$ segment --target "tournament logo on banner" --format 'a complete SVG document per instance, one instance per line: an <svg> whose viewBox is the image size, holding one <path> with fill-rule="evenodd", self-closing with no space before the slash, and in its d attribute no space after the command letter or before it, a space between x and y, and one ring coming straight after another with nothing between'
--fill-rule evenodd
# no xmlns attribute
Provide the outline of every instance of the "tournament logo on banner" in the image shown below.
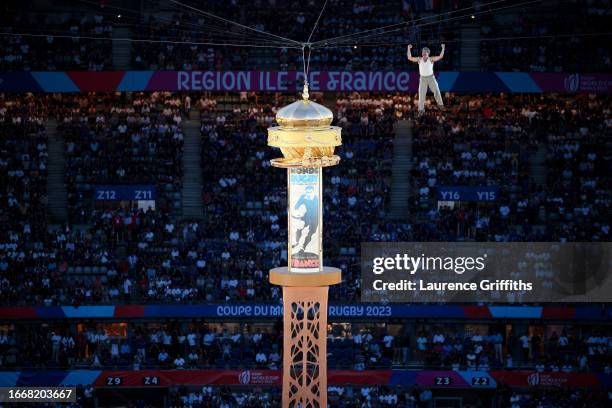
<svg viewBox="0 0 612 408"><path fill-rule="evenodd" d="M569 75L569 76L565 78L564 82L565 90L571 92L577 92L580 87L580 74L576 73L576 74Z"/></svg>
<svg viewBox="0 0 612 408"><path fill-rule="evenodd" d="M291 272L306 273L315 273L320 271L322 260L321 228L322 224L320 203L321 199L321 168L290 168L289 173L289 233L290 237L289 260L289 267Z"/></svg>
<svg viewBox="0 0 612 408"><path fill-rule="evenodd" d="M245 370L240 373L238 379L239 377L239 383L244 385L248 385L250 383L251 379L251 373L249 370Z"/></svg>
<svg viewBox="0 0 612 408"><path fill-rule="evenodd" d="M279 384L281 379L279 373L275 371L271 370L264 370L254 371L246 370L238 373L238 383L242 385L275 385Z"/></svg>

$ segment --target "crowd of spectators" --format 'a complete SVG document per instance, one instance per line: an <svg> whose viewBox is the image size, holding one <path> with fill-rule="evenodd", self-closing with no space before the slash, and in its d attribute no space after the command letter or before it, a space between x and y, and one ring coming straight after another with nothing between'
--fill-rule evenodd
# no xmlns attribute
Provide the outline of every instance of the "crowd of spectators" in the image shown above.
<svg viewBox="0 0 612 408"><path fill-rule="evenodd" d="M0 15L0 24L3 32L0 36L0 71L43 70L49 71L64 70L81 70L92 71L113 70L111 38L114 24L113 18L98 11L85 11L73 14L67 13L33 13L11 10L9 5L9 10L4 10ZM91 38L103 38L103 40L95 40Z"/></svg>
<svg viewBox="0 0 612 408"><path fill-rule="evenodd" d="M170 44L136 43L133 49L133 63L140 69L198 70L258 69L269 68L284 70L297 70L303 65L301 50L288 47L223 49L204 44ZM248 26L300 41L306 41L319 11L318 3L308 1L300 12L295 2L281 2L274 0L263 0L255 3L238 1L207 4L207 11L231 20L243 15L248 7ZM327 4L316 33L312 41L353 34L365 30L406 21L406 15L417 16L415 11L402 14L401 2L390 0L376 2L333 0ZM392 44L385 47L355 47L350 41L340 47L312 53L312 65L318 69L375 70L394 70L400 64L405 63L405 46L392 46L398 42L405 41L407 31L402 30L386 35L384 41ZM219 22L201 14L188 12L176 14L168 19L150 16L138 31L138 36L168 39L178 39L189 42L202 42L202 33L193 27L202 27L211 43L219 37L218 30ZM261 34L241 30L232 34L235 42L252 43L257 39L261 45ZM417 33L411 32L411 38L417 41ZM453 58L452 49L447 59ZM348 10L351 18L345 17ZM228 25L227 31L232 31Z"/></svg>
<svg viewBox="0 0 612 408"><path fill-rule="evenodd" d="M605 214L609 212L612 196L612 187L608 169L612 160L609 140L612 128L608 98L592 94L577 96L543 95L464 97L448 96L450 109L443 114L431 111L417 123L414 148L416 165L413 169L415 208L427 222L423 224L431 238L441 240L472 239L490 241L609 241L610 226ZM495 204L467 203L436 206L436 187L444 185L479 185L499 187L499 197Z"/></svg>
<svg viewBox="0 0 612 408"><path fill-rule="evenodd" d="M122 367L136 370L149 368L170 369L195 369L223 367L230 368L244 367L275 370L281 367L282 336L278 336L278 328L232 328L175 324L159 324L157 328L145 325L129 324L122 323L113 325L93 324L79 324L76 331L70 325L62 326L44 325L40 327L20 327L10 332L0 332L0 367L63 368L79 368Z"/></svg>
<svg viewBox="0 0 612 408"><path fill-rule="evenodd" d="M491 392L460 391L442 397L442 401L452 399L460 402L462 407L475 408L490 404L513 408L573 408L578 407L601 408L607 407L612 399L612 393L601 390L592 390L555 388L517 391L506 388L502 388ZM281 392L278 386L256 386L248 389L223 386L207 386L200 387L190 386L170 387L167 401L169 406L179 408L272 408L281 405ZM429 408L438 401L431 389L417 386L398 385L394 386L369 386L350 385L346 386L328 386L328 402L330 406L342 408ZM80 386L76 388L77 402L64 406L89 408L95 406L94 391L91 386ZM131 400L133 406L149 408L155 406L150 398L140 396Z"/></svg>
<svg viewBox="0 0 612 408"><path fill-rule="evenodd" d="M205 99L198 103L202 110L204 194L206 221L179 222L163 199L157 201L156 210L95 206L91 196L95 183L156 183L159 191L168 191L172 198L180 185L180 160L182 153L180 126L182 102L175 96L154 94L149 96L111 97L107 95L91 95L63 98L58 109L58 127L65 139L67 158L66 175L71 223L89 223L85 229L67 225L53 232L44 246L28 249L38 255L34 258L27 256L25 263L29 270L41 270L46 274L41 282L25 288L16 280L6 301L50 304L124 301L136 298L146 301L170 301L259 300L279 297L279 292L269 288L264 271L287 259L282 250L285 231L283 173L270 168L269 161L275 153L266 146L266 129L274 119L274 111L284 101L242 101L223 104L225 110L211 110L216 104ZM327 214L335 220L325 232L334 239L338 262L346 273L348 285L334 294L334 298L356 298L358 294L358 241L378 232L378 227L365 221L373 217L382 218L390 174L393 110L389 105L383 110L340 102L340 123L344 128L344 145L339 153L352 165L333 168L325 193L331 197ZM352 213L356 229L341 222L347 213Z"/></svg>
<svg viewBox="0 0 612 408"><path fill-rule="evenodd" d="M22 234L28 237L39 236L46 225L46 204L47 149L47 137L45 131L45 125L48 113L45 100L29 95L22 99L0 97L0 173L1 183L0 198L2 202L0 209L4 231L8 230L16 234ZM16 237L10 241L16 241L22 237Z"/></svg>
<svg viewBox="0 0 612 408"><path fill-rule="evenodd" d="M129 299L132 282L136 283L135 275L127 276L134 266L133 258L120 256L118 244L151 245L153 233L169 228L168 215L180 207L182 179L182 102L176 96L155 93L147 96L135 95L116 97L108 95L42 96L26 95L22 98L3 97L0 104L2 171L2 214L3 224L0 258L1 275L0 285L3 301L10 304L27 303L43 304L107 302L117 298ZM44 128L55 123L65 142L66 164L66 184L68 195L68 224L51 227L48 223L47 192L47 139ZM156 201L141 209L117 205L97 207L92 197L94 185L107 182L111 184L130 183L149 183L155 185L159 193ZM155 236L155 242L163 241L164 235ZM87 223L85 228L73 227L79 223ZM148 211L152 205L156 211Z"/></svg>
<svg viewBox="0 0 612 408"><path fill-rule="evenodd" d="M609 101L590 95L573 102L566 100L557 111L551 110L546 117L541 118L535 113L541 127L547 129L545 133L546 153L546 165L550 169L544 192L540 194L545 216L542 218L548 223L559 225L557 236L564 241L610 241L610 220L606 217L612 204L612 181L610 177L611 155L610 139L612 127L612 113Z"/></svg>
<svg viewBox="0 0 612 408"><path fill-rule="evenodd" d="M550 3L542 5L548 7L538 12L526 8L501 18L490 17L481 26L483 40L481 44L481 64L489 70L494 71L568 72L581 72L587 67L589 72L609 72L612 66L612 54L606 45L607 41L598 39L598 35L607 31L608 22L612 13L609 0L591 0L587 1L561 0L558 4ZM568 27L572 27L572 31L568 32Z"/></svg>
<svg viewBox="0 0 612 408"><path fill-rule="evenodd" d="M525 392L515 392L505 389L483 397L478 393L469 393L461 394L461 406L468 408L480 407L488 401L492 403L513 408L542 408L549 407L564 408L585 407L602 408L608 405L612 395L599 391L557 389ZM432 390L417 386L381 386L328 386L328 403L332 406L342 408L386 408L390 407L405 408L429 408L434 403ZM188 408L221 407L225 408L252 407L274 407L280 404L280 391L274 388L257 388L247 391L233 389L229 387L205 387L200 389L178 388L171 392L172 406Z"/></svg>
<svg viewBox="0 0 612 408"><path fill-rule="evenodd" d="M67 225L29 248L12 243L11 236L24 244L29 230L45 231L45 177L38 177L26 188L7 182L7 193L16 196L7 201L7 218L14 226L6 231L5 286L21 303L104 302L139 298L146 301L169 301L260 300L279 297L279 293L268 286L264 271L285 261L284 173L270 168L268 160L277 154L266 146L265 130L273 121L276 108L286 102L279 96L248 95L202 99L196 103L202 114L202 156L206 221L179 221L171 212L181 181L181 123L185 101L174 95L116 97L92 95L61 99L58 110L59 126L66 139L68 188L71 220L91 223L85 230ZM415 101L409 96L386 97L345 95L337 99L336 115L346 143L338 150L346 165L329 169L325 185L326 235L334 238L328 252L343 269L347 283L331 293L334 299L350 299L358 296L358 242L372 240L433 239L606 241L610 228L604 217L610 207L609 150L610 114L606 97L516 96L459 97L447 95L451 107L443 116L431 110L420 120L414 136L415 165L413 169L414 219L409 223L386 221L394 121L410 115ZM132 183L153 182L163 192L155 210L93 206L90 197L93 184L120 180ZM26 139L27 155L21 141L3 139L12 149L21 148L21 166L44 174L46 152L42 112L24 119L19 132L9 132ZM435 187L446 184L499 185L501 196L495 204L480 205L465 203L451 207L436 207ZM549 175L538 185L530 172L530 158L540 151ZM5 103L5 109L43 110L35 99ZM19 264L41 278L23 282L9 278ZM28 198L33 209L20 214L15 203ZM15 153L6 151L14 168ZM13 114L12 122L22 120Z"/></svg>
<svg viewBox="0 0 612 408"><path fill-rule="evenodd" d="M267 282L266 271L286 262L285 173L270 167L269 160L281 154L266 145L266 128L273 123L276 110L287 103L286 96L250 94L201 97L192 104L201 114L201 128L204 220L180 220L180 207L183 149L181 123L190 103L186 95L156 94L111 96L104 94L3 100L3 164L5 172L3 217L6 221L2 244L2 301L14 304L80 304L126 302L278 301L281 293ZM450 108L442 114L430 107L413 130L411 221L392 221L388 217L395 121L413 116L415 99L410 95L338 95L335 110L337 124L343 127L343 145L337 150L344 164L326 170L324 187L326 254L330 263L343 269L344 283L330 290L333 301L359 298L359 244L368 241L455 241L606 241L610 239L609 211L612 195L610 180L610 99L600 95L560 96L550 95L446 96ZM46 228L46 142L44 128L48 112L52 112L65 139L69 224ZM96 183L153 183L159 192L157 201L142 208L93 201L91 195ZM438 202L436 188L442 185L498 185L498 200L488 203Z"/></svg>
<svg viewBox="0 0 612 408"><path fill-rule="evenodd" d="M439 69L461 70L461 28L468 23L481 28L480 55L481 70L548 71L609 71L612 61L605 41L595 35L605 32L610 13L609 0L559 0L548 5L520 5L507 9L508 4L488 4L482 1L464 3L455 0L433 1L405 1L387 0L374 3L366 1L329 0L312 41L341 38L311 53L312 68L318 70L395 70L407 66L405 45L412 42L419 49L427 45L436 54L441 43L447 43L447 51ZM39 10L25 12L15 5L8 6L0 19L4 31L0 39L0 70L85 70L94 71L130 68L141 70L252 70L257 69L300 70L303 64L301 50L279 39L234 26L196 10L178 6L173 12L161 12L145 7L149 12L102 3L83 2L71 12ZM252 28L300 41L306 41L320 10L319 4L312 0L302 4L272 0L247 1L236 0L229 2L199 2L196 7L221 18L236 21ZM120 47L129 48L130 61L113 61L112 31L119 26L135 41L126 44L123 38ZM356 33L389 25L397 28L381 35L371 31L358 41L351 41ZM225 43L245 44L241 47L223 47ZM394 25L408 22L403 28ZM273 45L269 49L260 45Z"/></svg>
<svg viewBox="0 0 612 408"><path fill-rule="evenodd" d="M556 389L552 390L543 390L515 391L507 390L500 392L500 399L511 408L534 408L555 407L562 408L585 407L604 407L610 404L612 400L612 393L597 392L592 390L573 390Z"/></svg>
<svg viewBox="0 0 612 408"><path fill-rule="evenodd" d="M612 372L612 362L609 358L610 338L597 331L577 335L565 330L558 334L555 329L547 335L536 332L513 333L505 335L498 331L492 330L484 334L477 331L459 334L455 331L441 328L435 328L429 332L421 332L416 339L416 357L427 366L439 366L457 370L464 369L482 371L488 371L495 368L510 370L526 366L534 368L538 372L584 372L595 371Z"/></svg>
<svg viewBox="0 0 612 408"><path fill-rule="evenodd" d="M279 370L282 365L282 328L280 322L254 325L244 323L222 324L199 324L180 321L171 322L141 323L110 323L44 324L40 326L23 324L5 325L0 333L0 368L118 368L139 370L144 369L187 369L228 368ZM546 332L536 330L502 333L492 326L484 329L470 329L457 324L450 324L445 327L433 325L422 327L411 322L404 322L392 328L378 328L360 323L331 325L327 334L329 367L336 369L365 370L396 368L423 368L460 371L529 370L536 372L570 373L600 372L612 374L612 335L606 328L584 327L552 328Z"/></svg>
<svg viewBox="0 0 612 408"><path fill-rule="evenodd" d="M258 94L203 96L193 104L200 113L204 219L181 220L183 133L181 124L190 110L190 97L170 93L126 94L0 97L0 303L7 305L72 305L111 303L185 303L227 301L280 301L280 290L268 284L267 269L286 263L286 173L270 167L269 160L281 154L266 145L266 129L273 124L276 110L287 103L287 96ZM395 121L413 117L416 102L412 95L373 95L339 94L335 102L336 123L343 128L343 146L338 149L342 164L326 170L324 187L326 259L343 270L343 283L330 289L333 301L356 301L360 296L359 244L366 241L610 241L612 126L609 97L598 95L444 95L448 109L441 113L429 105L426 115L414 119L411 221L391 221L388 216ZM279 368L281 362L280 327L219 329L176 324L126 324L113 330L88 322L78 325L16 325L0 332L0 368L33 368L114 367L179 369L226 367ZM329 330L329 366L359 370L411 366L465 370L513 369L527 366L539 372L612 372L610 333L598 328L577 334L561 330L546 334L528 331L506 335L496 330L469 333L437 327L421 331ZM483 42L483 68L541 71L579 70L588 64L594 71L610 69L610 52L585 37L540 39L527 47L514 41ZM5 35L1 36L0 70L100 70L112 68L110 41ZM225 50L214 47L135 43L132 54L134 66L143 69L223 69L277 67L290 70L301 67L301 54L290 50ZM48 219L46 123L54 117L65 145L69 222L51 227ZM322 69L393 69L405 61L404 47L347 47L313 55L313 64ZM339 406L416 406L430 402L430 390L371 387L331 387L329 399ZM355 18L341 18L347 2L330 0L329 11L321 21L321 38L398 22L400 17L380 12L388 3L351 2ZM176 406L278 406L278 392L263 390L257 392L208 387L199 391L176 389L172 397ZM95 203L91 195L96 184L154 184L159 194L153 208ZM524 394L508 392L503 401L513 407L599 405L600 398L582 390ZM58 34L111 36L114 24L107 12L50 22L46 27ZM494 203L439 203L435 191L441 185L499 186L500 195ZM305 36L312 14L295 13L293 3L272 17L264 0L251 23L268 30L277 20L288 22L287 36ZM180 14L167 21L150 20L141 35L192 40L194 34L184 27L205 23ZM606 0L568 3L579 26L589 19L597 30L609 14ZM538 24L537 16L518 16L510 28L514 36L555 34L567 21ZM44 21L4 15L2 24L15 34ZM238 15L245 5L237 1L213 10L219 14ZM491 24L482 28L484 37L503 36L508 28ZM449 53L444 67L454 67L457 54Z"/></svg>
<svg viewBox="0 0 612 408"><path fill-rule="evenodd" d="M200 388L194 388L181 387L171 390L170 395L170 406L189 408L218 407L231 408L235 407L256 408L254 407L271 408L281 405L281 391L276 387L257 387L251 390L236 390L229 387L219 387L205 386Z"/></svg>
<svg viewBox="0 0 612 408"><path fill-rule="evenodd" d="M432 400L432 390L415 386L411 387L399 386L394 387L378 386L328 386L328 402L331 406L343 408L352 408L365 407L374 408L397 407L428 407ZM273 387L257 388L248 391L233 389L229 387L215 387L205 386L200 389L178 388L171 392L172 406L195 408L212 406L225 408L244 407L271 408L280 405L281 391Z"/></svg>
<svg viewBox="0 0 612 408"><path fill-rule="evenodd" d="M91 202L95 185L114 184L153 184L160 193L156 205L168 212L181 207L183 134L181 123L185 112L181 99L175 95L155 92L150 94L124 94L120 96L100 94L69 96L62 99L62 106L58 113L58 131L62 133L66 146L66 172L70 219L74 223L82 223L90 220L92 208Z"/></svg>
<svg viewBox="0 0 612 408"><path fill-rule="evenodd" d="M26 249L29 244L38 241L47 234L47 136L45 130L45 125L48 113L48 106L45 98L37 98L31 95L27 95L22 98L6 98L0 95L0 219L2 226L0 233L0 296L10 303L12 296L19 290L14 286L17 282L26 287L42 289L49 274L48 270L39 269L33 270L31 274L24 276L22 268L42 251L42 247L34 245L31 252Z"/></svg>

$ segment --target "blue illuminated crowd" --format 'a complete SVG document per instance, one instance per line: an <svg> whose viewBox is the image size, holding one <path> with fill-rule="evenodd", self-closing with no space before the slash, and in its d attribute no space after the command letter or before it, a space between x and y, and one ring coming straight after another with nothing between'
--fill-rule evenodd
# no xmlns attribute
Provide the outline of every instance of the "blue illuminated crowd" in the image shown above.
<svg viewBox="0 0 612 408"><path fill-rule="evenodd" d="M192 106L201 112L201 128L204 220L180 219L183 155L181 122L185 112L185 95L133 95L129 97L98 94L47 99L3 97L0 108L3 162L2 216L5 222L0 245L1 294L6 304L80 304L130 302L195 302L225 300L278 300L280 293L268 284L266 271L287 261L284 174L270 167L269 160L278 154L266 145L266 128L273 122L276 109L286 101L277 95L251 95L195 99ZM388 218L395 121L412 115L414 100L409 96L369 96L343 95L336 100L337 123L342 126L344 143L338 152L344 163L325 172L326 255L343 270L344 283L332 289L331 298L351 301L359 298L359 243L367 241L475 240L480 241L609 241L610 233L609 211L612 198L609 139L611 126L609 99L603 96L447 96L452 108L443 115L430 109L414 129L411 180L411 221L393 221ZM66 187L68 195L68 223L58 224L48 221L46 184L47 146L45 123L50 115L57 115L58 130L66 150ZM96 203L91 194L96 183L155 183L160 193L154 209ZM438 203L436 187L449 184L497 185L500 197L492 203ZM120 155L114 147L126 144Z"/></svg>
<svg viewBox="0 0 612 408"><path fill-rule="evenodd" d="M85 368L160 369L198 369L219 367L276 370L281 367L282 339L279 322L262 325L234 324L159 321L158 323L51 323L38 326L15 324L0 333L0 367L12 369L19 368ZM609 329L591 327L579 328L572 325L554 327L547 331L519 331L503 334L492 325L481 325L483 332L458 324L452 324L445 327L433 324L425 328L414 322L404 322L400 331L392 325L386 328L375 328L364 323L334 324L328 329L328 365L336 369L365 370L413 367L462 371L477 371L529 369L539 372L573 373L596 372L612 373L612 334Z"/></svg>
<svg viewBox="0 0 612 408"><path fill-rule="evenodd" d="M282 365L282 321L206 321L199 319L76 319L23 321L9 316L60 306L281 302L281 289L268 283L268 270L287 263L286 173L269 165L280 153L267 145L267 129L275 124L276 111L294 100L294 95L248 92L224 94L82 92L77 94L30 93L0 94L0 302L5 317L0 324L0 370L95 370L280 369ZM310 96L331 109L342 131L341 164L324 170L325 262L342 269L343 282L329 289L334 304L361 301L360 245L367 241L552 242L611 242L612 172L612 97L601 94L445 94L443 112L428 101L425 114L416 117L416 95L360 92ZM563 0L516 7L500 15L485 12L495 6L483 1L329 0L313 41L409 22L405 28L359 41L345 40L313 51L310 69L349 71L400 70L407 67L405 43L430 47L434 55L442 42L448 51L436 71L465 70L468 50L462 36L476 35L477 69L484 71L570 72L609 72L612 60L606 32L612 10L609 0ZM255 34L229 30L219 19L156 2L118 2L79 1L69 7L10 1L0 7L0 73L0 87L10 87L13 71L232 70L302 70L303 51ZM326 332L329 368L361 371L392 368L481 372L528 370L536 374L612 373L612 334L609 325L566 320L530 325L515 321L442 322L432 319L379 322L330 322ZM198 2L197 6L215 15L298 40L306 40L320 9L318 1L233 0L224 2ZM170 387L168 407L279 407L281 394L276 387ZM329 386L329 403L335 407L432 407L433 390L416 386L354 386ZM609 407L612 391L589 389L510 389L500 385L491 394L501 406L514 408ZM195 120L199 126L202 217L183 217L186 120ZM406 215L391 217L396 127L402 120L411 120L409 172L400 175L409 185ZM158 196L143 203L95 200L96 185L152 185ZM498 193L490 202L444 201L437 195L441 186L493 187ZM66 196L66 217L54 213L51 163L58 146L63 160L60 183ZM79 387L77 406L96 407L92 386ZM214 46L229 36L235 41L268 43L276 48ZM480 394L463 395L463 407L481 407ZM464 15L463 19L442 20L439 13ZM602 317L609 315L608 305L599 305ZM135 399L133 406L149 406Z"/></svg>
<svg viewBox="0 0 612 408"><path fill-rule="evenodd" d="M267 269L287 261L283 243L286 235L284 174L270 167L268 160L278 154L266 145L266 128L273 123L276 110L287 102L284 96L251 94L194 98L193 107L200 112L205 220L180 220L168 205L155 210L97 206L83 188L78 206L70 206L71 221L54 229L46 214L46 121L56 114L67 152L66 184L70 191L79 191L74 174L93 184L102 174L104 182L117 180L110 170L130 167L133 160L154 164L147 173L125 173L136 181L171 178L181 185L181 163L166 167L154 161L159 150L132 145L135 156L123 155L82 169L79 163L107 150L114 141L149 132L148 118L161 118L175 128L158 136L173 141L186 111L187 95L149 95L115 96L101 95L18 99L4 96L0 108L3 170L2 215L7 227L2 233L0 290L5 304L33 305L279 300L280 293L267 283ZM415 101L408 95L340 95L336 101L335 112L345 143L339 151L344 163L326 173L326 226L331 262L343 268L344 283L330 293L333 300L359 299L358 243L369 240L609 240L610 168L610 99L602 96L447 96L453 107L444 116L432 110L418 120L414 143L412 222L387 221L395 121L411 117ZM96 326L77 332L72 327L47 327L48 344L40 347L40 332L21 327L2 335L2 366L104 367L109 366L181 368L227 366L277 368L280 360L278 330L263 334L240 330L214 331L177 327L162 331L131 326L129 338ZM466 335L432 328L427 334L330 331L330 365L358 370L415 364L427 367L482 370L519 367L526 363L535 370L570 372L609 370L609 332L588 331L577 336L559 332L545 336L519 333L504 338L504 349L499 348L499 332ZM436 208L434 190L441 183L499 184L501 201L485 207ZM545 164L548 172L536 181L529 160L533 155ZM183 145L170 143L161 153L180 158ZM543 228L525 229L540 222Z"/></svg>
<svg viewBox="0 0 612 408"><path fill-rule="evenodd" d="M313 41L343 37L312 54L312 65L322 70L396 70L406 64L405 49L407 42L436 51L441 43L449 45L441 66L445 70L461 70L461 29L467 27L479 29L478 52L482 69L492 71L574 72L588 66L590 72L604 72L611 67L611 55L604 39L611 8L607 0L587 1L560 0L543 4L516 4L508 10L509 3L477 1L465 2L454 0L430 1L361 1L329 0ZM63 9L26 9L19 3L13 2L6 5L0 21L4 28L0 41L0 70L76 70L97 71L132 68L138 70L249 70L258 69L301 70L302 54L300 48L291 48L287 42L235 27L190 8L177 6L158 14L156 8L84 0L72 6L70 13ZM295 3L275 0L249 1L228 2L205 1L187 5L259 30L301 41L306 40L321 8L312 1L305 3L309 7L296 7ZM371 32L358 41L351 41L356 33L386 26L397 27L383 35ZM225 47L213 45L227 43L268 45L273 47ZM125 60L113 58L113 49L125 49ZM508 17L497 18L500 13Z"/></svg>

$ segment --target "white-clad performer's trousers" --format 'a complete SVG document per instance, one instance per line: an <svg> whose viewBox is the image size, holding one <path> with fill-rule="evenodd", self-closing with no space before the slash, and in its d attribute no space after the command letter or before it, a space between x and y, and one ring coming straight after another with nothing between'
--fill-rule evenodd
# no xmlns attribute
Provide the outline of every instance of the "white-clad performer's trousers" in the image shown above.
<svg viewBox="0 0 612 408"><path fill-rule="evenodd" d="M434 75L428 76L420 76L418 96L419 96L418 105L418 111L424 111L424 106L428 89L429 88L433 92L436 102L439 106L443 106L443 102L437 81Z"/></svg>

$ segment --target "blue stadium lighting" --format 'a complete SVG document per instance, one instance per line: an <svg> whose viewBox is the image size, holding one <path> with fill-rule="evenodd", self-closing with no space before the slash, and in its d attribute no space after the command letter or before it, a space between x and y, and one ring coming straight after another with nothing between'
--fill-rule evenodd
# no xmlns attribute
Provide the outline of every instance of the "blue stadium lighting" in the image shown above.
<svg viewBox="0 0 612 408"><path fill-rule="evenodd" d="M0 52L0 406L134 407L227 408L482 407L611 407L612 397L612 56L609 0L432 0L260 1L166 0L2 1Z"/></svg>

